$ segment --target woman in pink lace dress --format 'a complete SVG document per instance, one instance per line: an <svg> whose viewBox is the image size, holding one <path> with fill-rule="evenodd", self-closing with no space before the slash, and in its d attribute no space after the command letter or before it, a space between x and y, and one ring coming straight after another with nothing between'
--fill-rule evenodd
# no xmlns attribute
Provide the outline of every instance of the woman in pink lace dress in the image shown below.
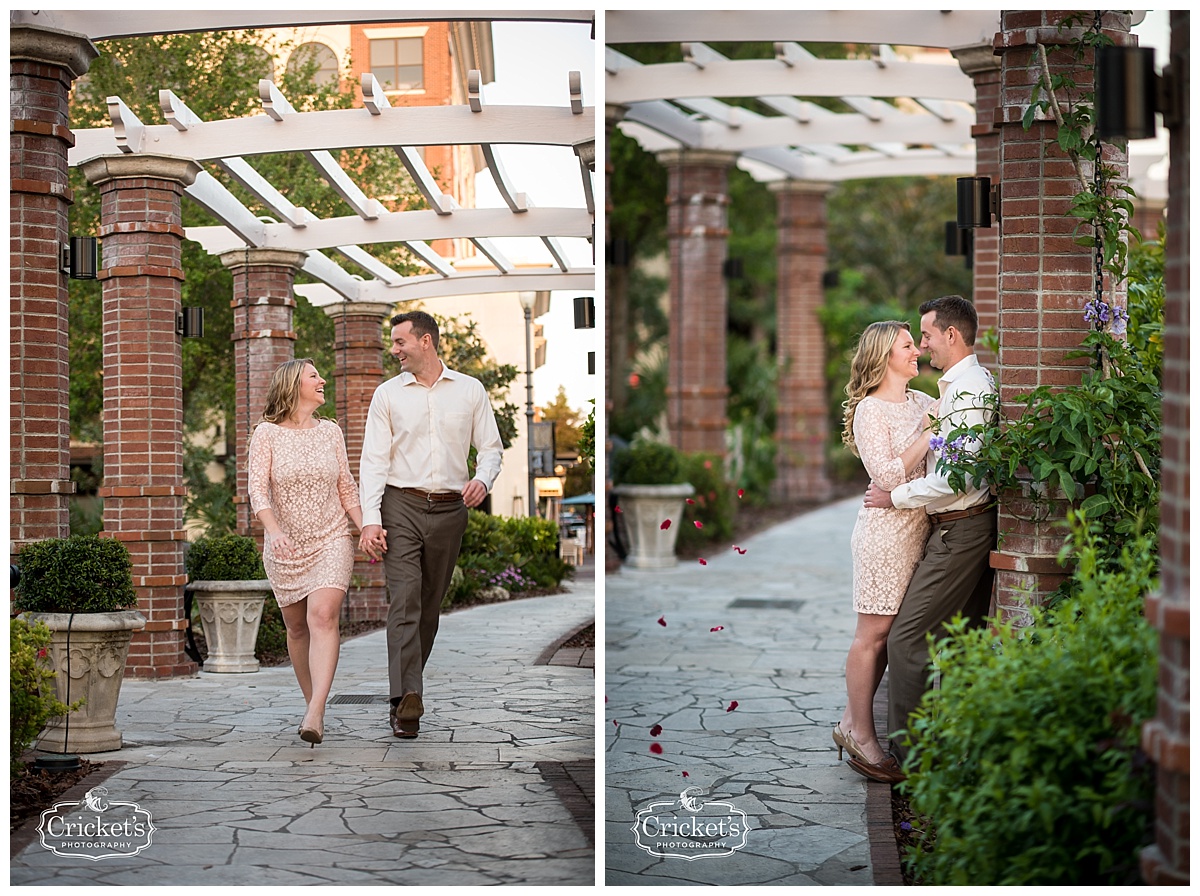
<svg viewBox="0 0 1200 896"><path fill-rule="evenodd" d="M287 648L307 706L298 733L303 740L314 745L323 741L324 712L339 657L340 642L339 621L341 606L349 586L355 550L350 521L361 531L362 520L358 491L350 471L342 432L336 422L315 416L324 399L324 381L309 358L284 362L272 375L262 419L253 432L249 447L249 494L252 511L265 527L264 565L287 630Z"/></svg>
<svg viewBox="0 0 1200 896"><path fill-rule="evenodd" d="M851 539L854 608L858 615L856 629L846 662L847 708L832 733L841 759L843 747L869 766L883 761L885 755L876 737L872 704L887 663L886 650L888 634L931 530L924 510L861 508ZM905 322L888 321L869 324L859 340L846 389L843 441L861 460L874 483L887 490L923 475L930 436L928 412L935 399L906 385L918 372L919 350Z"/></svg>

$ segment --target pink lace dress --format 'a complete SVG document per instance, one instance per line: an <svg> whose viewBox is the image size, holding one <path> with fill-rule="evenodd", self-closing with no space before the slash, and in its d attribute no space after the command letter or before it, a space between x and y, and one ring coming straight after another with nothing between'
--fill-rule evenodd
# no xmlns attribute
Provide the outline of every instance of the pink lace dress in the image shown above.
<svg viewBox="0 0 1200 896"><path fill-rule="evenodd" d="M248 485L252 514L269 507L296 549L288 559L274 557L269 542L263 549L263 562L278 604L285 607L322 588L348 589L354 558L354 542L347 511L360 505L358 492L349 467L343 434L337 423L322 419L315 428L297 430L262 421L255 429L249 445Z"/></svg>
<svg viewBox="0 0 1200 896"><path fill-rule="evenodd" d="M922 556L931 529L925 509L871 508L861 506L851 540L853 571L853 603L855 612L878 615L896 615L914 571ZM925 461L919 462L913 472L906 475L899 455L919 436L924 425L925 411L935 400L921 391L909 390L904 403L890 402L868 396L857 405L853 427L855 443L868 474L877 486L890 491L898 485L925 475Z"/></svg>

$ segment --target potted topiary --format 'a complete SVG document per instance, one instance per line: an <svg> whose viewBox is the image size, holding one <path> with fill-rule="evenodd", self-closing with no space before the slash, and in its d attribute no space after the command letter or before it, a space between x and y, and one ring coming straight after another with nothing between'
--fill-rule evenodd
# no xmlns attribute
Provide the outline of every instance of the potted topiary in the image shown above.
<svg viewBox="0 0 1200 896"><path fill-rule="evenodd" d="M683 501L694 493L693 486L682 479L680 452L671 446L646 440L639 440L613 454L612 471L614 486L613 491L618 497L631 547L625 562L635 568L656 569L672 567L676 564L675 551L679 523L683 514Z"/></svg>
<svg viewBox="0 0 1200 896"><path fill-rule="evenodd" d="M115 726L115 714L132 634L145 626L146 618L134 609L138 599L133 586L131 558L125 545L117 540L78 535L63 539L49 539L28 544L20 551L17 561L20 572L13 608L32 624L40 622L52 631L50 656L54 670L59 701L69 706L83 699L81 709L50 722L39 746L50 752L94 753L121 749L122 736Z"/></svg>
<svg viewBox="0 0 1200 896"><path fill-rule="evenodd" d="M272 591L254 538L231 533L197 539L186 553L185 567L189 580L187 588L193 595L198 607L209 652L203 666L204 671L220 673L245 673L258 671L259 663L255 655L255 646L265 599Z"/></svg>

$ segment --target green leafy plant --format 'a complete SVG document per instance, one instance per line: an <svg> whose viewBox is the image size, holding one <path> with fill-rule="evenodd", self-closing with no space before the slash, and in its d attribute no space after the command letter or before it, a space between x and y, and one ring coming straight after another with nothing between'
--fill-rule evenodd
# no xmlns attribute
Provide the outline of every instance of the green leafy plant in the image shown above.
<svg viewBox="0 0 1200 896"><path fill-rule="evenodd" d="M578 447L580 462L586 465L589 470L594 467L595 459L595 399L590 400L591 407L587 417L581 425L579 434Z"/></svg>
<svg viewBox="0 0 1200 896"><path fill-rule="evenodd" d="M733 485L727 481L720 456L702 453L683 453L681 468L682 477L694 487L695 493L691 503L685 503L677 542L682 546L720 542L727 543L732 536L736 510Z"/></svg>
<svg viewBox="0 0 1200 896"><path fill-rule="evenodd" d="M1143 537L1126 542L1117 561L1105 561L1100 527L1086 522L1086 514L1070 515L1077 556L1077 597L1052 609L1036 608L1031 626L1001 625L993 629L968 629L961 618L931 652L941 687L929 691L911 720L907 790L913 811L924 820L922 846L907 858L918 880L929 885L1126 884L1137 882L1137 849L1152 840L1154 771L1138 747L1140 726L1156 712L1157 634L1143 616L1144 595L1155 586L1156 555L1151 538Z"/></svg>
<svg viewBox="0 0 1200 896"><path fill-rule="evenodd" d="M82 700L74 702L70 707L58 700L55 688L55 673L50 663L49 650L52 634L43 622L17 618L10 621L10 776L19 774L23 767L21 756L34 742L38 735L49 720L75 710L83 704Z"/></svg>
<svg viewBox="0 0 1200 896"><path fill-rule="evenodd" d="M682 474L682 456L680 451L672 446L644 439L637 439L628 446L614 452L612 460L612 476L615 484L645 485L680 484L686 481Z"/></svg>
<svg viewBox="0 0 1200 896"><path fill-rule="evenodd" d="M449 607L453 602L470 598L509 570L515 571L520 577L509 576L504 587L517 592L536 587L553 588L573 574L575 569L558 557L558 528L553 522L536 517L507 518L470 510L462 541L455 574L442 607Z"/></svg>
<svg viewBox="0 0 1200 896"><path fill-rule="evenodd" d="M266 575L256 541L252 538L234 533L201 538L192 544L185 559L185 568L190 581L236 581L265 579Z"/></svg>
<svg viewBox="0 0 1200 896"><path fill-rule="evenodd" d="M20 552L17 562L21 573L14 603L17 612L57 613L88 613L117 611L134 607L138 601L132 578L132 562L127 548L119 541L75 534L65 539L48 539L26 545Z"/></svg>

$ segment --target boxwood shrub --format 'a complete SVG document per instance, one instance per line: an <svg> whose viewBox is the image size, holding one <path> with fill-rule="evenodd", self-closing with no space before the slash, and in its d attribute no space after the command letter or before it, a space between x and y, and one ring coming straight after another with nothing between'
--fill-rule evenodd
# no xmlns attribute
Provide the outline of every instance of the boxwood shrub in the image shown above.
<svg viewBox="0 0 1200 896"><path fill-rule="evenodd" d="M26 545L17 558L20 575L14 605L15 611L47 613L65 612L86 613L118 611L135 607L137 599L132 580L132 562L126 546L121 541L74 534L66 539L48 539Z"/></svg>

